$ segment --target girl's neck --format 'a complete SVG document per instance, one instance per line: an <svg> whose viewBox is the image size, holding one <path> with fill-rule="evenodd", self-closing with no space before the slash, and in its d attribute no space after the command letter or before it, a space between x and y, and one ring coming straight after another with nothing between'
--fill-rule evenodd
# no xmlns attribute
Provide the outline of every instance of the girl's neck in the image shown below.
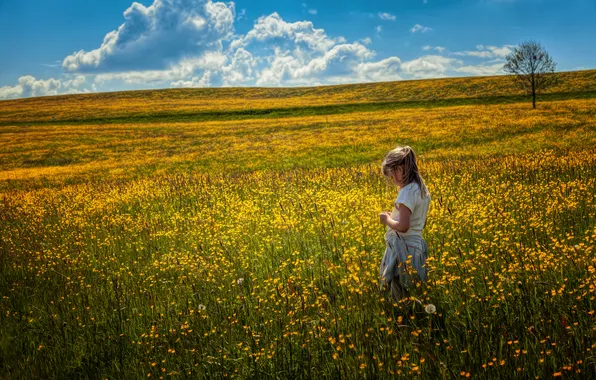
<svg viewBox="0 0 596 380"><path fill-rule="evenodd" d="M410 183L398 184L398 185L401 191L401 189L402 189L411 183L413 182L408 182Z"/></svg>

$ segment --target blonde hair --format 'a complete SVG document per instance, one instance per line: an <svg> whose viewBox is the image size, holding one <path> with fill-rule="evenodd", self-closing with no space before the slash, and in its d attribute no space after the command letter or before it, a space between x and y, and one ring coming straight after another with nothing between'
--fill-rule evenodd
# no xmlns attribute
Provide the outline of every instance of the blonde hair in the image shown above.
<svg viewBox="0 0 596 380"><path fill-rule="evenodd" d="M419 172L416 159L416 154L410 146L399 146L388 152L385 157L381 166L383 175L386 177L391 177L392 172L396 170L400 166L404 166L404 185L414 182L417 183L420 189L421 198L425 198L429 193L429 192L422 177Z"/></svg>

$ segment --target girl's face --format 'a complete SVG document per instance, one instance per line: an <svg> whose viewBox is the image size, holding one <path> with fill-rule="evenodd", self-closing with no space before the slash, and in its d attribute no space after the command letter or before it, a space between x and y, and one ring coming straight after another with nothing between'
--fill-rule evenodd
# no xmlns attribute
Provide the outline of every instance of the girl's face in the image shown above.
<svg viewBox="0 0 596 380"><path fill-rule="evenodd" d="M404 177L404 170L403 166L399 166L394 170L392 171L392 175L391 177L393 182L395 186L403 187Z"/></svg>

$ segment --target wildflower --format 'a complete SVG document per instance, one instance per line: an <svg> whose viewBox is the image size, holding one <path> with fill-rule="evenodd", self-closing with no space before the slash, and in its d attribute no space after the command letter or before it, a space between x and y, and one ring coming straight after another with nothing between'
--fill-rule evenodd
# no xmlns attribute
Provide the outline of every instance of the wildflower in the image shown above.
<svg viewBox="0 0 596 380"><path fill-rule="evenodd" d="M428 314L434 314L436 312L436 308L435 305L431 304L429 304L425 306L425 312Z"/></svg>
<svg viewBox="0 0 596 380"><path fill-rule="evenodd" d="M198 310L202 311L206 309L206 306L202 304L199 304L198 306Z"/></svg>
<svg viewBox="0 0 596 380"><path fill-rule="evenodd" d="M239 278L236 282L238 286L241 286L243 284L244 280L243 278Z"/></svg>

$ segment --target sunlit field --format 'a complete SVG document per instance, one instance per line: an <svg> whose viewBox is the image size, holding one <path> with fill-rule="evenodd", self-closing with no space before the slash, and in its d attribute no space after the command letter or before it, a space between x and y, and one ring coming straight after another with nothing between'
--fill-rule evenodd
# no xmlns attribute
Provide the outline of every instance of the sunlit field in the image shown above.
<svg viewBox="0 0 596 380"><path fill-rule="evenodd" d="M301 89L172 90L56 97L0 102L0 378L339 378L352 379L369 378L592 378L596 373L596 70L565 74L566 82L541 98L535 111L505 77L454 79ZM382 155L399 144L412 145L433 198L424 235L429 247L429 281L412 289L412 297L393 304L389 294L379 289L379 267L385 246L378 212L390 209L397 192L380 174ZM429 303L436 307L434 314L424 311Z"/></svg>

